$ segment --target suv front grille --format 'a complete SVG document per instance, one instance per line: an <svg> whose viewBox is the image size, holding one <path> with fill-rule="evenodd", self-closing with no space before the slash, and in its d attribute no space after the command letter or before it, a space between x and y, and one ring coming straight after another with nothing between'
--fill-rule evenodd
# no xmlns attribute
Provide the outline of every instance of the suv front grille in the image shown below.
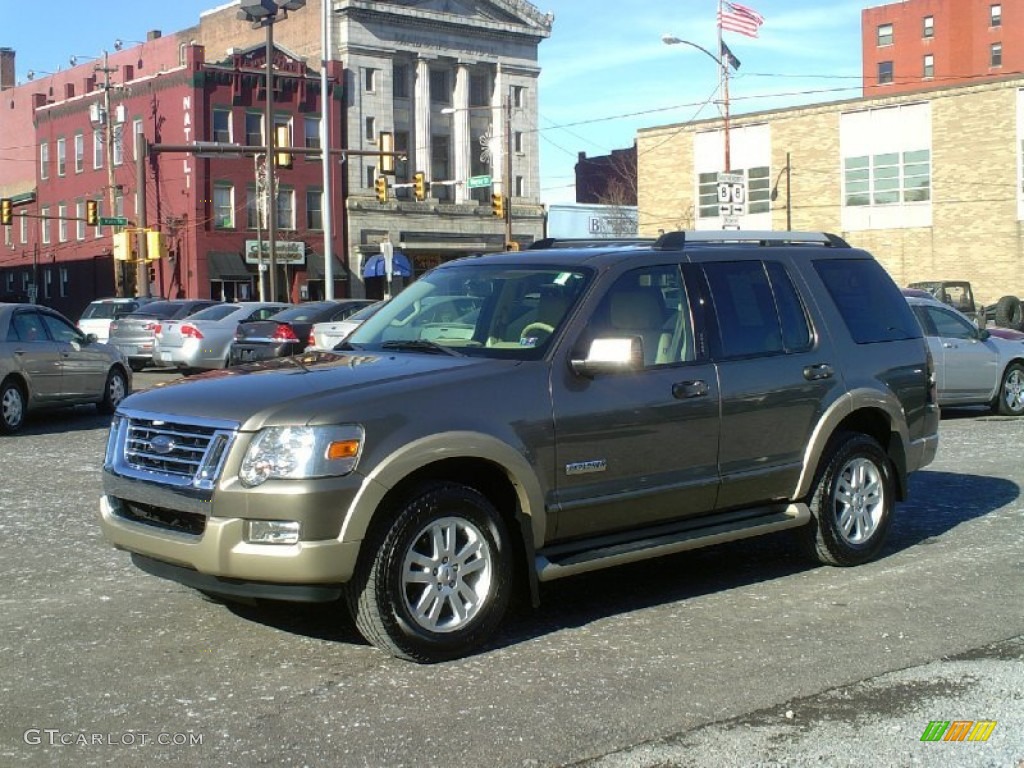
<svg viewBox="0 0 1024 768"><path fill-rule="evenodd" d="M112 425L106 460L106 464L119 474L175 486L189 486L199 489L212 489L216 483L229 447L236 433L237 425L226 422L173 420L162 418L158 415L133 412L119 412Z"/></svg>

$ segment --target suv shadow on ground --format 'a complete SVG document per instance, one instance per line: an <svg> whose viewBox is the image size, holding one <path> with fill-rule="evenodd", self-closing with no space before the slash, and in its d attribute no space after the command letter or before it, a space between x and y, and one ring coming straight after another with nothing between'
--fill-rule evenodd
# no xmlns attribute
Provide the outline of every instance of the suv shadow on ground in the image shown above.
<svg viewBox="0 0 1024 768"><path fill-rule="evenodd" d="M514 645L565 629L584 626L608 617L767 582L825 566L812 563L793 542L793 532L786 532L715 546L547 583L540 608L522 612L479 651L484 652ZM971 520L981 518L1017 500L1021 494L1019 486L1002 478L923 470L911 477L911 500L900 505L880 560L927 542ZM304 637L356 645L367 645L348 617L343 605L260 602L246 603L226 602L222 603L240 618Z"/></svg>

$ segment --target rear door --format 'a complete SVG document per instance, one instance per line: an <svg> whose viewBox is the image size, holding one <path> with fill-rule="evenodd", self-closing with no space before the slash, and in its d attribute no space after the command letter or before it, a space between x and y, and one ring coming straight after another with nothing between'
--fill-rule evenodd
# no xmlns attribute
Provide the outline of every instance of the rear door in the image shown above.
<svg viewBox="0 0 1024 768"><path fill-rule="evenodd" d="M11 319L7 340L12 350L13 363L22 374L28 383L30 400L40 403L52 403L60 399L62 390L62 367L57 349L57 344L49 338L41 314L33 308L17 309Z"/></svg>

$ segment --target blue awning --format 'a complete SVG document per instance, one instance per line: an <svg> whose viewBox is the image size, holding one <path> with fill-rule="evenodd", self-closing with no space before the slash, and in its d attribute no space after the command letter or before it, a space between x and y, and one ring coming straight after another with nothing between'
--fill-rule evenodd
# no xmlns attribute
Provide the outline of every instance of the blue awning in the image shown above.
<svg viewBox="0 0 1024 768"><path fill-rule="evenodd" d="M366 260L363 269L363 277L386 277L385 260L383 254L377 253ZM392 269L393 276L400 276L404 278L411 278L413 275L413 270L409 259L401 252L396 250L393 252Z"/></svg>

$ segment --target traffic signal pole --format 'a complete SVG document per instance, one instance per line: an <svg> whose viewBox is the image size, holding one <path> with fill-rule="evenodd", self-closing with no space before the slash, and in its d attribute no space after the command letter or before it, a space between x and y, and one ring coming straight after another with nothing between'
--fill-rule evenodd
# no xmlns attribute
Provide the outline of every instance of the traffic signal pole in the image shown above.
<svg viewBox="0 0 1024 768"><path fill-rule="evenodd" d="M141 132L134 135L134 148L136 164L137 224L138 229L137 236L136 290L138 296L143 297L151 296L148 272L147 211L146 166L148 159L148 142Z"/></svg>

